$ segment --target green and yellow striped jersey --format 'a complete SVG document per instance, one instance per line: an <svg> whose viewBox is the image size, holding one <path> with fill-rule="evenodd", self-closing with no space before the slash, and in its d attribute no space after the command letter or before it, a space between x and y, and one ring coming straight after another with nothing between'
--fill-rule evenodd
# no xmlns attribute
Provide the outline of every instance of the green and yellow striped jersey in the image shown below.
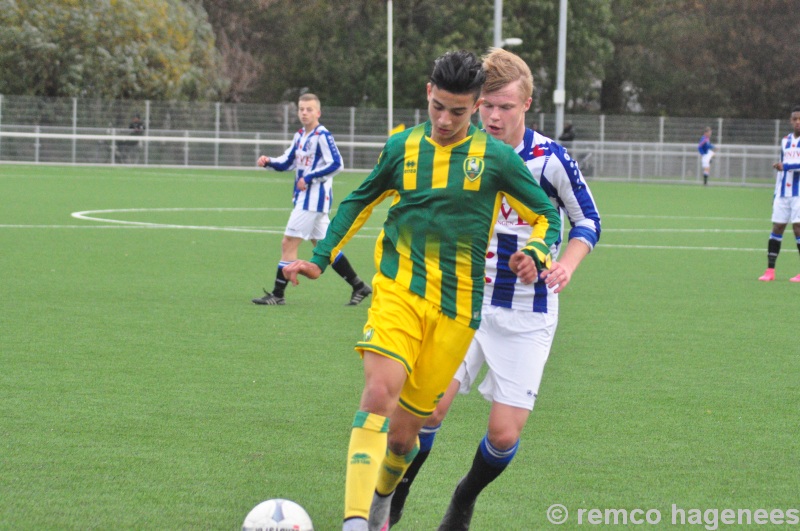
<svg viewBox="0 0 800 531"><path fill-rule="evenodd" d="M471 125L464 140L447 146L440 146L430 138L431 124L427 122L389 137L374 169L361 185L342 201L324 239L316 245L312 261L324 271L345 244L369 217L374 207L391 196L392 202L375 247L376 268L384 275L441 308L444 314L474 328L479 326L484 285L485 255L503 195L533 230L525 251L541 266L549 267L549 249L559 236L561 221L558 213L513 149Z"/></svg>

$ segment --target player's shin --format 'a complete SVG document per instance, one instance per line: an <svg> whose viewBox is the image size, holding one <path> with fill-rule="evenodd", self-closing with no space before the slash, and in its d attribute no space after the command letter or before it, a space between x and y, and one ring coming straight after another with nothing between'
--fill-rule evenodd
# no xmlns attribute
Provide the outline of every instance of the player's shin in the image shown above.
<svg viewBox="0 0 800 531"><path fill-rule="evenodd" d="M403 477L404 474L419 452L419 445L417 444L408 454L402 455L396 454L390 450L387 450L382 466L379 472L376 490L380 496L385 496L393 492Z"/></svg>
<svg viewBox="0 0 800 531"><path fill-rule="evenodd" d="M391 507L394 491L409 466L414 460L419 451L418 442L411 451L404 455L399 455L388 449L378 474L378 479L370 511L369 526L370 530L380 530L385 528L387 520L390 520Z"/></svg>
<svg viewBox="0 0 800 531"><path fill-rule="evenodd" d="M283 274L283 268L287 265L291 263L290 261L280 261L277 269L275 282L272 293L277 297L281 298L284 297L286 287L288 282L286 278Z"/></svg>
<svg viewBox="0 0 800 531"><path fill-rule="evenodd" d="M345 511L344 518L368 518L370 506L375 489L381 464L386 451L388 426L388 419L382 416L360 411L356 414L353 424L348 452L345 494Z"/></svg>
<svg viewBox="0 0 800 531"><path fill-rule="evenodd" d="M395 489L395 493L392 501L390 522L392 526L397 523L401 518L404 506L412 485L421 468L429 456L437 433L441 427L441 424L434 427L430 427L426 426L421 429L419 435L419 451L411 464L406 471L402 479Z"/></svg>
<svg viewBox="0 0 800 531"><path fill-rule="evenodd" d="M353 287L357 287L364 282L359 278L346 256L340 252L337 256L332 265L332 268L347 282Z"/></svg>
<svg viewBox="0 0 800 531"><path fill-rule="evenodd" d="M780 252L782 241L782 236L771 232L768 242L768 268L775 268L776 261Z"/></svg>
<svg viewBox="0 0 800 531"><path fill-rule="evenodd" d="M461 483L457 492L461 504L465 505L473 502L484 488L501 474L507 467L515 455L519 446L519 440L510 448L506 450L500 450L494 447L485 435L479 445L470 470Z"/></svg>

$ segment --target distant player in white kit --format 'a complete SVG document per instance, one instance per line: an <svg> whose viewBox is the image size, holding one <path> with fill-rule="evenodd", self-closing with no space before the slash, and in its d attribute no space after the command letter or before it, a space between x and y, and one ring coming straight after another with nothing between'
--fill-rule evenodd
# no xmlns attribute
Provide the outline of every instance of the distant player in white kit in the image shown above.
<svg viewBox="0 0 800 531"><path fill-rule="evenodd" d="M419 434L420 451L393 495L390 526L399 521L411 483L430 452L434 437L456 394L469 392L483 364L487 362L489 369L478 389L492 404L486 435L480 442L470 470L458 485L439 528L443 531L468 529L477 497L482 489L502 473L517 452L521 432L533 407L556 330L558 318L558 293L566 287L582 259L590 253L600 237L600 218L593 198L576 163L561 145L525 126L525 114L532 102L533 78L530 69L521 58L502 49L492 49L483 61L486 79L481 96L480 116L486 132L516 149L555 207L569 218L571 225L564 253L545 277L530 285L519 283L507 264L509 257L525 244L531 229L504 200L501 206L486 259L486 281L483 304L483 319L464 360L436 411ZM560 247L561 240L551 248L551 254L556 257Z"/></svg>
<svg viewBox="0 0 800 531"><path fill-rule="evenodd" d="M298 103L298 117L303 127L295 133L292 143L280 157L271 158L263 155L257 161L258 166L282 171L295 170L295 186L293 194L294 208L287 223L281 246L281 259L278 265L273 292L264 291L264 296L252 299L253 303L261 305L284 305L287 281L283 274L283 268L297 259L299 245L306 239L314 244L325 237L330 220L329 213L333 199L332 178L342 169L342 159L331 134L319 121L321 114L321 107L318 96L307 93L300 96ZM356 305L373 292L371 287L360 279L345 256L340 251L332 267L353 289L348 305Z"/></svg>
<svg viewBox="0 0 800 531"><path fill-rule="evenodd" d="M715 147L710 140L712 133L711 127L706 127L702 136L698 144L698 151L701 157L701 165L703 173L703 184L707 186L710 173L711 162L715 154L714 150Z"/></svg>
<svg viewBox="0 0 800 531"><path fill-rule="evenodd" d="M768 241L768 267L759 280L768 282L775 280L775 266L781 247L783 234L787 224L791 223L796 240L798 251L800 251L800 106L796 106L792 108L790 119L793 131L781 140L781 161L772 165L777 171L772 217L773 228ZM790 278L790 282L800 283L800 274Z"/></svg>

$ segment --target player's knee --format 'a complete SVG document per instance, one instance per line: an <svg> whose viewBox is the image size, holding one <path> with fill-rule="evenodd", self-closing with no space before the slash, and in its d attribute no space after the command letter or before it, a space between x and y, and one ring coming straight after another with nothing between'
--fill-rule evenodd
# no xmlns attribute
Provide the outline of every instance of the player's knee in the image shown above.
<svg viewBox="0 0 800 531"><path fill-rule="evenodd" d="M412 451L416 444L416 436L413 434L404 434L395 432L390 434L387 441L387 446L390 451L397 455L401 456L406 455Z"/></svg>
<svg viewBox="0 0 800 531"><path fill-rule="evenodd" d="M362 397L361 409L373 413L385 416L390 415L396 402L396 397L390 392L389 388L380 382L366 384Z"/></svg>
<svg viewBox="0 0 800 531"><path fill-rule="evenodd" d="M516 445L520 437L520 432L511 427L504 427L506 428L491 430L488 434L488 439L492 446L499 450L504 451L509 449Z"/></svg>
<svg viewBox="0 0 800 531"><path fill-rule="evenodd" d="M444 419L447 412L447 408L437 406L437 407L431 415L425 422L425 426L430 427L435 427L440 425Z"/></svg>

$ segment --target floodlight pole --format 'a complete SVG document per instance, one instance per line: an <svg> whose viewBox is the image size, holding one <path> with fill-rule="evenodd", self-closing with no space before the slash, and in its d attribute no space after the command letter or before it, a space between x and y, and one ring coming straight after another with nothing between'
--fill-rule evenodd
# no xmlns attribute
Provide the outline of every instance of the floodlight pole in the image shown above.
<svg viewBox="0 0 800 531"><path fill-rule="evenodd" d="M387 115L388 124L387 135L393 128L393 0L387 0L387 88L387 107L388 117Z"/></svg>
<svg viewBox="0 0 800 531"><path fill-rule="evenodd" d="M493 47L498 48L502 47L502 24L503 0L494 0L494 32Z"/></svg>
<svg viewBox="0 0 800 531"><path fill-rule="evenodd" d="M493 47L497 48L501 48L514 46L518 46L522 44L522 39L518 38L510 38L504 39L502 36L502 22L503 4L502 0L494 0L494 28Z"/></svg>
<svg viewBox="0 0 800 531"><path fill-rule="evenodd" d="M567 21L567 0L560 0L560 8L557 65L557 84L556 89L553 94L553 100L556 110L555 139L559 136L563 130L564 123L565 87L566 49Z"/></svg>

